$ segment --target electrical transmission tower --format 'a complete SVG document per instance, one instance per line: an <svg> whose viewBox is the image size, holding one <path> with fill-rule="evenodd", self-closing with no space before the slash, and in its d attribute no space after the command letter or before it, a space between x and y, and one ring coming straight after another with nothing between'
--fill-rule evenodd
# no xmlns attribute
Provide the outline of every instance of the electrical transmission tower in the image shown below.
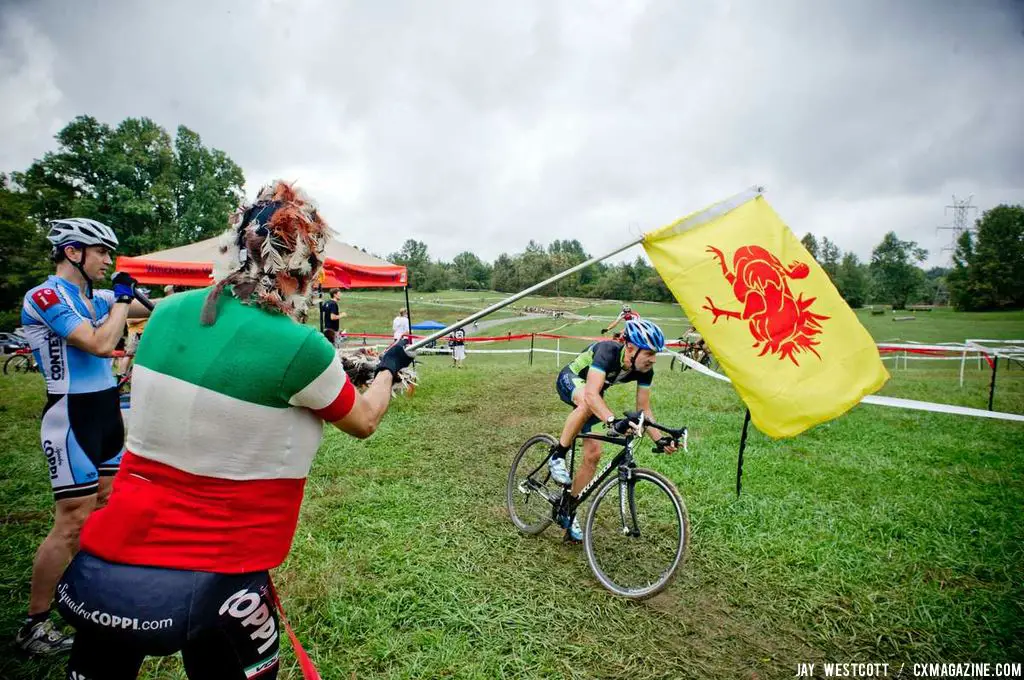
<svg viewBox="0 0 1024 680"><path fill-rule="evenodd" d="M953 265L953 257L960 239L963 233L973 231L973 225L969 220L969 215L971 211L977 212L977 207L972 205L973 195L965 199L958 199L954 193L951 205L945 206L945 214L949 215L952 210L952 225L938 227L937 230L952 230L952 236L950 244L942 248L942 252L950 251L949 264ZM934 305L946 305L949 301L949 291L941 279L936 291Z"/></svg>
<svg viewBox="0 0 1024 680"><path fill-rule="evenodd" d="M952 225L939 227L936 230L948 230L952 231L952 239L950 245L943 247L942 252L946 251L955 252L957 245L962 234L969 231L973 231L973 226L969 221L968 216L971 211L977 212L977 207L970 205L973 199L973 195L965 199L958 199L954 194L952 200L952 204L945 206L945 214L948 216L951 210L953 214ZM950 256L950 263L952 263L952 253Z"/></svg>

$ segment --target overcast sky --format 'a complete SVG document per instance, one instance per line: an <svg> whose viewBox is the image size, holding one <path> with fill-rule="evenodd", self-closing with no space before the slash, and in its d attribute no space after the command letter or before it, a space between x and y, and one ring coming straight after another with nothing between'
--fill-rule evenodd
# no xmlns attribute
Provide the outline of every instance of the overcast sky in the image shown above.
<svg viewBox="0 0 1024 680"><path fill-rule="evenodd" d="M503 251L520 251L530 239L578 238L593 254L756 183L768 186L768 199L798 236L810 230L865 258L889 229L930 249L929 264L946 264L949 232L935 232L954 193L985 209L1002 202L1024 202L1024 3L1014 0L684 2L680 0L637 2L302 0L289 1L0 0L0 170L22 169L55 145L52 135L76 115L90 114L112 125L129 116L149 116L170 131L184 123L242 165L249 195L273 177L296 180L313 195L342 239L386 256L409 238L424 240L433 256L448 259L467 248L490 261Z"/></svg>

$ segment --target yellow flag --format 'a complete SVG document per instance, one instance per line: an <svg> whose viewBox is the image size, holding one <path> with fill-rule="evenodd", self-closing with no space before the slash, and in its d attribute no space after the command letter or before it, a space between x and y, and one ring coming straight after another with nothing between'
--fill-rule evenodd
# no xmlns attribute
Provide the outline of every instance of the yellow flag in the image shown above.
<svg viewBox="0 0 1024 680"><path fill-rule="evenodd" d="M644 235L644 247L658 272L703 337L751 412L752 420L762 432L776 438L796 435L808 428L841 415L867 395L879 390L889 378L874 341L815 260L767 203L758 188Z"/></svg>

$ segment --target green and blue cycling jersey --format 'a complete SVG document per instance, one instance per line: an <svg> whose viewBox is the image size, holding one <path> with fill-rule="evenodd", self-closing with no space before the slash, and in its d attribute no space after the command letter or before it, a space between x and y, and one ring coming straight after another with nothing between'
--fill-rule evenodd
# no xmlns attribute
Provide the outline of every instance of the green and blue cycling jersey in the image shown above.
<svg viewBox="0 0 1024 680"><path fill-rule="evenodd" d="M636 382L639 388L650 388L654 375L653 368L645 372L638 371L634 369L626 370L623 365L625 358L625 346L617 341L610 340L593 343L561 370L556 384L561 399L569 405L575 405L572 399L574 391L584 386L591 371L600 372L604 377L601 394L614 384Z"/></svg>

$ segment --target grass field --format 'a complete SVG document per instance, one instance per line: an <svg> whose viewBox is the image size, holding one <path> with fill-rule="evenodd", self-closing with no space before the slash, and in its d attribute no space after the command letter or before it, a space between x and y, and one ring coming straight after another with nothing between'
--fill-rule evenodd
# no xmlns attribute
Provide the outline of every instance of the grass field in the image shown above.
<svg viewBox="0 0 1024 680"><path fill-rule="evenodd" d="M663 594L642 604L617 600L596 584L579 547L564 546L553 528L533 539L516 533L504 510L504 485L511 456L529 434L558 429L566 412L552 391L557 362L544 354L529 367L526 355L471 356L464 371L451 370L445 357L424 358L415 397L396 401L375 437L361 442L329 430L311 475L291 557L274 574L292 622L325 678L375 677L778 678L795 676L797 663L975 661L1024 661L1024 424L864 406L791 440L774 442L755 432L747 445L743 496L735 496L736 449L744 409L730 387L689 372L660 370L652 399L659 420L691 427L691 453L668 457L641 454L640 462L674 479L688 506L693 533L688 558L674 584ZM39 375L0 378L0 639L10 640L23 615L33 552L47 530L52 503L37 435L43 392ZM1024 337L1024 315L932 312L910 322L862 316L875 339L929 342ZM957 362L911 362L909 370L896 369L883 394L984 408L990 373L973 368L960 389ZM413 300L413 318L447 321L497 299L498 295L449 292ZM349 315L388 333L399 295L370 293L344 296ZM29 661L1 652L0 679L63 678L60 661ZM1016 368L998 374L996 409L1024 414L1024 372ZM184 678L178 658L147 660L144 678ZM568 301L591 314L613 316L618 305ZM674 305L653 305L640 313L685 321ZM624 388L609 392L612 408L627 409L632 395ZM290 652L286 652L281 678L300 677ZM593 335L601 320L574 324L573 334ZM531 320L498 327L515 332L539 322ZM552 308L550 298L522 303Z"/></svg>

